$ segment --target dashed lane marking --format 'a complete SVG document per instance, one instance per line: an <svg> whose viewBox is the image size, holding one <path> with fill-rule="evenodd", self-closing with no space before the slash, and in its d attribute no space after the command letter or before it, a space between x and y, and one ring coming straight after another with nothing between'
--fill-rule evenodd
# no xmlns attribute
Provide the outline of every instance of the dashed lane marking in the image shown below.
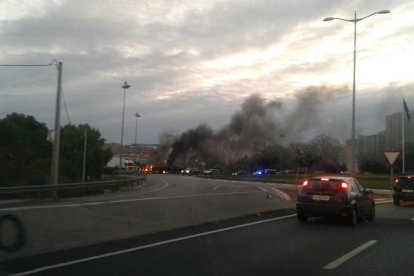
<svg viewBox="0 0 414 276"><path fill-rule="evenodd" d="M338 267L342 264L350 259L368 248L373 245L378 241L375 240L370 240L357 248L349 252L341 257L337 259L322 268L329 270L334 269Z"/></svg>
<svg viewBox="0 0 414 276"><path fill-rule="evenodd" d="M376 204L381 204L392 203L393 201L387 198L376 198L375 201Z"/></svg>

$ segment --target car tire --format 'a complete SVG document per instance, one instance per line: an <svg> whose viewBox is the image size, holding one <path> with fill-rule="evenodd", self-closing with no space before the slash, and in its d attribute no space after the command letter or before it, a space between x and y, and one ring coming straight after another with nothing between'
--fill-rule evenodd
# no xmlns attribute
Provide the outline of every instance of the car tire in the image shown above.
<svg viewBox="0 0 414 276"><path fill-rule="evenodd" d="M393 202L395 206L399 206L400 205L400 201L398 197L393 197Z"/></svg>
<svg viewBox="0 0 414 276"><path fill-rule="evenodd" d="M355 226L357 223L358 217L356 208L352 208L352 209L349 214L349 225L351 226Z"/></svg>
<svg viewBox="0 0 414 276"><path fill-rule="evenodd" d="M299 222L302 223L306 223L308 219L309 218L305 215L298 213L297 212L297 217Z"/></svg>
<svg viewBox="0 0 414 276"><path fill-rule="evenodd" d="M367 215L367 220L370 221L374 221L375 217L375 206L376 205L372 204L371 210L368 216Z"/></svg>

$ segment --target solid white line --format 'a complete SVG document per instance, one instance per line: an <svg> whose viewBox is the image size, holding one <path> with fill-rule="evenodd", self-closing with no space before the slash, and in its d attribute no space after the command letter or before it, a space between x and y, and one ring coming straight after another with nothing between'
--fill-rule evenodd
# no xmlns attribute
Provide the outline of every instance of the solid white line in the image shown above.
<svg viewBox="0 0 414 276"><path fill-rule="evenodd" d="M201 233L168 240L146 245L141 246L124 250L117 251L100 255L90 257L76 260L62 263L43 267L37 268L32 270L19 273L12 275L27 275L44 271L56 268L67 266L99 259L131 252L153 247L190 239L213 234L250 226L284 219L289 218L296 216L295 214L288 215L254 222L230 227L216 230L209 231Z"/></svg>
<svg viewBox="0 0 414 276"><path fill-rule="evenodd" d="M173 196L153 197L143 198L125 199L105 201L100 201L80 203L61 204L53 205L28 206L18 207L0 208L1 211L17 211L26 210L43 209L66 208L70 207L91 206L97 206L109 204L125 203L129 202L146 201L154 200L175 199L180 198L203 197L219 196L232 195L237 195L250 194L263 193L258 191L253 191L251 192L233 192L227 193L205 194L191 195ZM265 189L264 191L268 192ZM168 187L168 182L167 185Z"/></svg>
<svg viewBox="0 0 414 276"><path fill-rule="evenodd" d="M133 199L126 199L97 201L78 203L72 203L62 204L50 205L30 206L14 207L4 208L0 208L1 211L12 211L23 210L44 209L63 208L68 207L89 206L96 206L108 204L121 203L126 202L141 201L146 199L147 198L141 198L135 199L137 198ZM157 189L137 194L138 195L146 194L147 193L160 191L168 187L170 183L166 182L165 182L163 186ZM153 198L149 198L147 199L152 199Z"/></svg>
<svg viewBox="0 0 414 276"><path fill-rule="evenodd" d="M374 240L371 240L369 241L355 249L351 251L339 258L335 260L322 268L326 269L334 269L341 265L342 264L356 255L360 253L364 250L375 244L378 241Z"/></svg>

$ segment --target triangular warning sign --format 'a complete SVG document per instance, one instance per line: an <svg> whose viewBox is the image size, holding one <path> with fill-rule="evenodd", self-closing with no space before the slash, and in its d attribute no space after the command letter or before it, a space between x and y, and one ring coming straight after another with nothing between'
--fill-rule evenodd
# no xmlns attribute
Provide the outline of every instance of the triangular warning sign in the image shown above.
<svg viewBox="0 0 414 276"><path fill-rule="evenodd" d="M385 158L390 166L392 167L398 159L400 155L401 152L399 151L384 151L383 153Z"/></svg>

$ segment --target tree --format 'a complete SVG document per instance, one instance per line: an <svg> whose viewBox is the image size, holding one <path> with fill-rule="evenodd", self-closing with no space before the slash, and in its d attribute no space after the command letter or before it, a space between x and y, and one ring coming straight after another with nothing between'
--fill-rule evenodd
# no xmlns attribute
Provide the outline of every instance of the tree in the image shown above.
<svg viewBox="0 0 414 276"><path fill-rule="evenodd" d="M87 178L98 179L101 177L103 169L107 163L112 157L111 151L108 149L103 149L105 141L98 130L91 128L88 124L76 126L71 124L68 124L61 129L60 161L60 181L66 182L67 181L77 181L81 179L82 175L84 148L85 130L87 134L86 159L86 174Z"/></svg>
<svg viewBox="0 0 414 276"><path fill-rule="evenodd" d="M32 116L26 116L22 114L13 113L0 120L0 186L28 185L34 185L47 184L50 173L50 161L52 146L51 142L47 142L48 130L45 124L39 122Z"/></svg>
<svg viewBox="0 0 414 276"><path fill-rule="evenodd" d="M333 172L337 172L343 170L344 165L339 162L339 159L341 148L340 142L326 135L319 135L313 139L308 143L302 144L296 143L289 145L289 150L293 158L294 162L300 167L306 167L312 170L316 170Z"/></svg>
<svg viewBox="0 0 414 276"><path fill-rule="evenodd" d="M339 159L339 155L341 151L342 147L339 141L329 136L325 135L322 134L317 136L313 139L309 143L313 153L323 159L325 163L337 163Z"/></svg>

